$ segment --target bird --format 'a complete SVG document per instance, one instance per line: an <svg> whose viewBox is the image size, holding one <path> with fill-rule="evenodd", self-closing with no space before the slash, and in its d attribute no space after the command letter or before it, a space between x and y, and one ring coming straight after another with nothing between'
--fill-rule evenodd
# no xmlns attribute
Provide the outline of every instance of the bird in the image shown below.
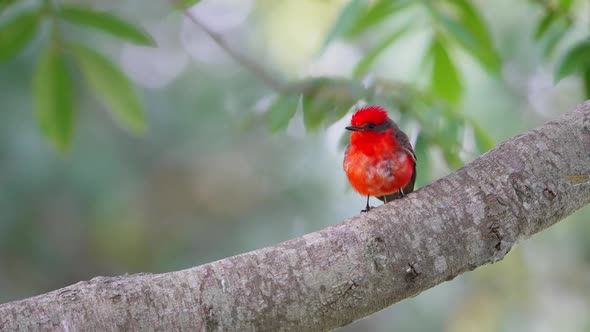
<svg viewBox="0 0 590 332"><path fill-rule="evenodd" d="M349 144L345 152L343 163L343 168L350 183L355 191L362 195L367 196L366 207L360 212L367 212L372 208L369 204L369 197L373 196L386 203L403 197L413 191L416 178L416 156L408 137L388 115L386 110L382 107L373 105L360 108L353 114L350 125L345 128L351 132Z"/></svg>

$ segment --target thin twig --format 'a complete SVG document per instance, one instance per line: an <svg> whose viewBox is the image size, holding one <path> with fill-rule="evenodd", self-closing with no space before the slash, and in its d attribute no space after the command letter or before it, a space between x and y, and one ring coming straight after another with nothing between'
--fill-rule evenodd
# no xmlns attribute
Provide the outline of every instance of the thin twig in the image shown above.
<svg viewBox="0 0 590 332"><path fill-rule="evenodd" d="M234 60L260 78L264 83L277 92L281 92L285 90L285 84L280 81L264 68L256 62L232 48L222 35L213 31L202 22L187 8L185 11L185 16L189 18L194 24L200 28L222 49Z"/></svg>
<svg viewBox="0 0 590 332"><path fill-rule="evenodd" d="M290 82L283 82L270 73L267 69L263 68L260 64L233 48L222 35L212 30L202 22L187 8L184 9L185 14L194 24L200 28L222 49L235 61L261 79L265 84L278 93L294 95L305 94L317 87L315 83L319 80L317 79L305 79L300 81ZM387 80L388 81L381 80L381 85L387 81L388 88L403 90L408 89L411 91L418 91L406 83Z"/></svg>

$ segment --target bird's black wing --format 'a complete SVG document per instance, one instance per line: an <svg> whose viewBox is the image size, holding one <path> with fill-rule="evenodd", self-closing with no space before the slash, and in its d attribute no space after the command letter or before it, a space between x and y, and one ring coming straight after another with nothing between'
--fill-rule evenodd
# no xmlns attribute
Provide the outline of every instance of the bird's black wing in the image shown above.
<svg viewBox="0 0 590 332"><path fill-rule="evenodd" d="M417 173L416 170L416 156L413 149L408 136L404 132L400 130L396 123L392 120L388 119L390 121L390 125L394 132L395 138L400 145L402 149L407 151L410 156L414 159L413 173L409 183L403 188L403 195L410 193L414 190L414 186ZM402 198L404 196L399 192L397 192L392 194L379 197L376 197L380 200L385 202L389 202L396 199Z"/></svg>

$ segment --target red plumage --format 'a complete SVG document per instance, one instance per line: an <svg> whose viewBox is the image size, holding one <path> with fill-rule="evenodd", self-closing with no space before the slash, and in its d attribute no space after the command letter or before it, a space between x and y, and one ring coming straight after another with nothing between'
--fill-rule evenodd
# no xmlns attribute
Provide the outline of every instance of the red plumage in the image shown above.
<svg viewBox="0 0 590 332"><path fill-rule="evenodd" d="M359 109L352 117L351 124L347 129L352 131L350 138L350 143L346 151L344 161L344 170L353 188L362 195L374 196L386 202L402 197L413 190L416 174L416 160L412 147L406 134L400 130L396 123L387 117L387 113L383 108L376 106L370 106ZM367 196L367 205L365 211L370 209Z"/></svg>
<svg viewBox="0 0 590 332"><path fill-rule="evenodd" d="M386 110L379 106L370 106L359 109L353 116L351 120L351 125L360 127L367 123L371 122L377 124L383 123L388 117Z"/></svg>

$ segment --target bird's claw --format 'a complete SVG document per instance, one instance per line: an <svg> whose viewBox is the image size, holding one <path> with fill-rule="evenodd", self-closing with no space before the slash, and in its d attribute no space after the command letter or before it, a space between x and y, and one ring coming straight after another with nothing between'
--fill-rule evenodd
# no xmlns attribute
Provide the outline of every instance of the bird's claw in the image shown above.
<svg viewBox="0 0 590 332"><path fill-rule="evenodd" d="M359 212L364 213L371 211L370 210L374 208L373 206L369 206L367 207Z"/></svg>

